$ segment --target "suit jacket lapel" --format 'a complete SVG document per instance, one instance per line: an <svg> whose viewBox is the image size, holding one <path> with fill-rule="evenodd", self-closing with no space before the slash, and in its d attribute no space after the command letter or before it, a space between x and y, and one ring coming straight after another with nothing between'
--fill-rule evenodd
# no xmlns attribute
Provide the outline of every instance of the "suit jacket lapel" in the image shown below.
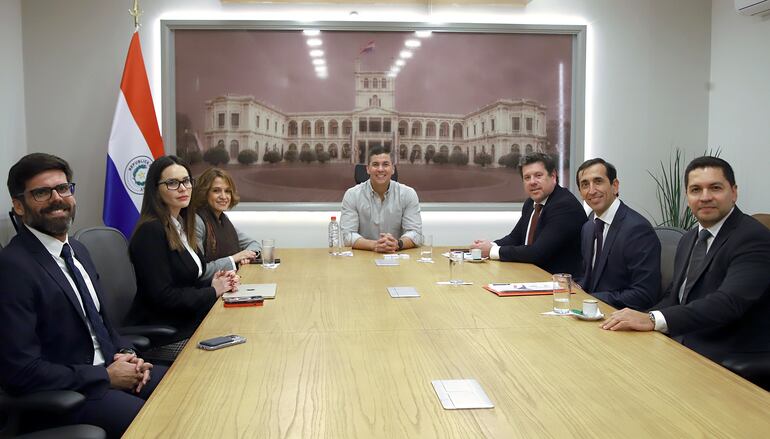
<svg viewBox="0 0 770 439"><path fill-rule="evenodd" d="M603 271L607 263L609 251L612 247L621 227L627 211L627 207L621 202L621 203L609 227L609 230L606 238L603 243L601 254L597 254L594 273L591 280L591 289L594 290L597 282L601 277Z"/></svg>
<svg viewBox="0 0 770 439"><path fill-rule="evenodd" d="M87 324L86 317L75 292L58 265L48 251L36 237L24 227L21 227L19 233L25 241L25 247L29 250L33 257L45 270L59 286L61 290L75 309L83 322Z"/></svg>

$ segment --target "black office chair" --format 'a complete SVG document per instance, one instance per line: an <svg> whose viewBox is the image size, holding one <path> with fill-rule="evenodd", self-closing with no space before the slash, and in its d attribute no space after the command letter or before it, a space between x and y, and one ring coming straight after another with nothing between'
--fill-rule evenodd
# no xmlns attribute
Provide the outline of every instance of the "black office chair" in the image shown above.
<svg viewBox="0 0 770 439"><path fill-rule="evenodd" d="M106 437L106 432L99 427L88 425L71 425L30 432L26 434L18 435L23 431L29 431L31 426L23 425L22 417L28 416L62 415L79 407L85 401L85 397L78 392L65 390L59 391L50 391L38 392L18 397L10 396L0 389L0 438L53 439L71 438L86 439L102 439Z"/></svg>
<svg viewBox="0 0 770 439"><path fill-rule="evenodd" d="M19 224L18 225L18 220L12 209L11 211L10 209L9 214L10 219L15 231L18 232Z"/></svg>
<svg viewBox="0 0 770 439"><path fill-rule="evenodd" d="M119 230L109 227L93 227L77 231L72 237L81 242L88 250L99 274L99 281L103 288L106 311L110 319L121 334L131 340L141 352L153 347L153 340L157 338L166 338L175 334L177 330L171 326L159 325L147 325L125 326L124 322L135 298L137 287L133 265L130 259L126 239Z"/></svg>
<svg viewBox="0 0 770 439"><path fill-rule="evenodd" d="M768 391L770 391L770 353L747 353L745 354L735 354L723 360L721 364L726 368Z"/></svg>
<svg viewBox="0 0 770 439"><path fill-rule="evenodd" d="M368 165L362 164L356 164L354 171L354 179L356 184L359 184L368 180L369 176L366 169ZM394 172L392 176L391 175L391 180L398 181L398 174L397 167L394 166Z"/></svg>
<svg viewBox="0 0 770 439"><path fill-rule="evenodd" d="M679 242L686 232L685 230L671 227L655 227L654 230L661 244L661 291L665 291L669 286L673 279L674 261L677 247Z"/></svg>

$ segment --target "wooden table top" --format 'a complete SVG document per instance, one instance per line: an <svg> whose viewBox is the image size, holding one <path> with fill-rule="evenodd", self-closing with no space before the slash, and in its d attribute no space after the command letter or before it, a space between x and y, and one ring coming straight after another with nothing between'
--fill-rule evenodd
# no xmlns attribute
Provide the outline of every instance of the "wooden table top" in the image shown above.
<svg viewBox="0 0 770 439"><path fill-rule="evenodd" d="M261 307L227 308L217 303L126 433L126 437L415 438L616 437L764 437L770 429L770 394L658 333L611 332L600 329L598 323L540 314L551 309L552 296L498 297L480 288L488 282L549 281L549 274L532 265L496 262L464 263L463 279L475 282L468 286L436 285L448 278L448 261L434 249L434 264L418 263L419 249L404 252L412 257L396 267L377 267L373 261L382 256L356 250L354 257L330 257L325 249L278 249L282 263L275 271L256 266L241 267L242 283L278 283L277 297ZM493 409L443 410L430 382L437 379L477 379L495 405ZM194 347L202 339L233 333L247 337L247 343L215 351L202 351ZM394 299L387 294L387 286L414 286L422 297ZM613 308L600 304L605 315ZM576 300L588 297L578 290Z"/></svg>

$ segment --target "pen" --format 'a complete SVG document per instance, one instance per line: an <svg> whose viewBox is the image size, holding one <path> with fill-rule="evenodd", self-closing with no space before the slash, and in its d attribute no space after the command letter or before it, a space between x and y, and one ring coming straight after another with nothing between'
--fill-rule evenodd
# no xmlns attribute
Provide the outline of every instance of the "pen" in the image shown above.
<svg viewBox="0 0 770 439"><path fill-rule="evenodd" d="M570 311L575 314L582 315L583 315L583 314L582 310L575 309L571 309Z"/></svg>

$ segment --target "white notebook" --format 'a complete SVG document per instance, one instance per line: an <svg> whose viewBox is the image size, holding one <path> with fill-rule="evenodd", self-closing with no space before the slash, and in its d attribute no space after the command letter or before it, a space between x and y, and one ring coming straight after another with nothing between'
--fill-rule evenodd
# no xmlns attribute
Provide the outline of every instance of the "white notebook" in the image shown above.
<svg viewBox="0 0 770 439"><path fill-rule="evenodd" d="M274 299L277 291L277 284L273 283L268 284L240 284L238 291L225 293L223 295L224 298L236 297L240 297L261 296L266 299Z"/></svg>

